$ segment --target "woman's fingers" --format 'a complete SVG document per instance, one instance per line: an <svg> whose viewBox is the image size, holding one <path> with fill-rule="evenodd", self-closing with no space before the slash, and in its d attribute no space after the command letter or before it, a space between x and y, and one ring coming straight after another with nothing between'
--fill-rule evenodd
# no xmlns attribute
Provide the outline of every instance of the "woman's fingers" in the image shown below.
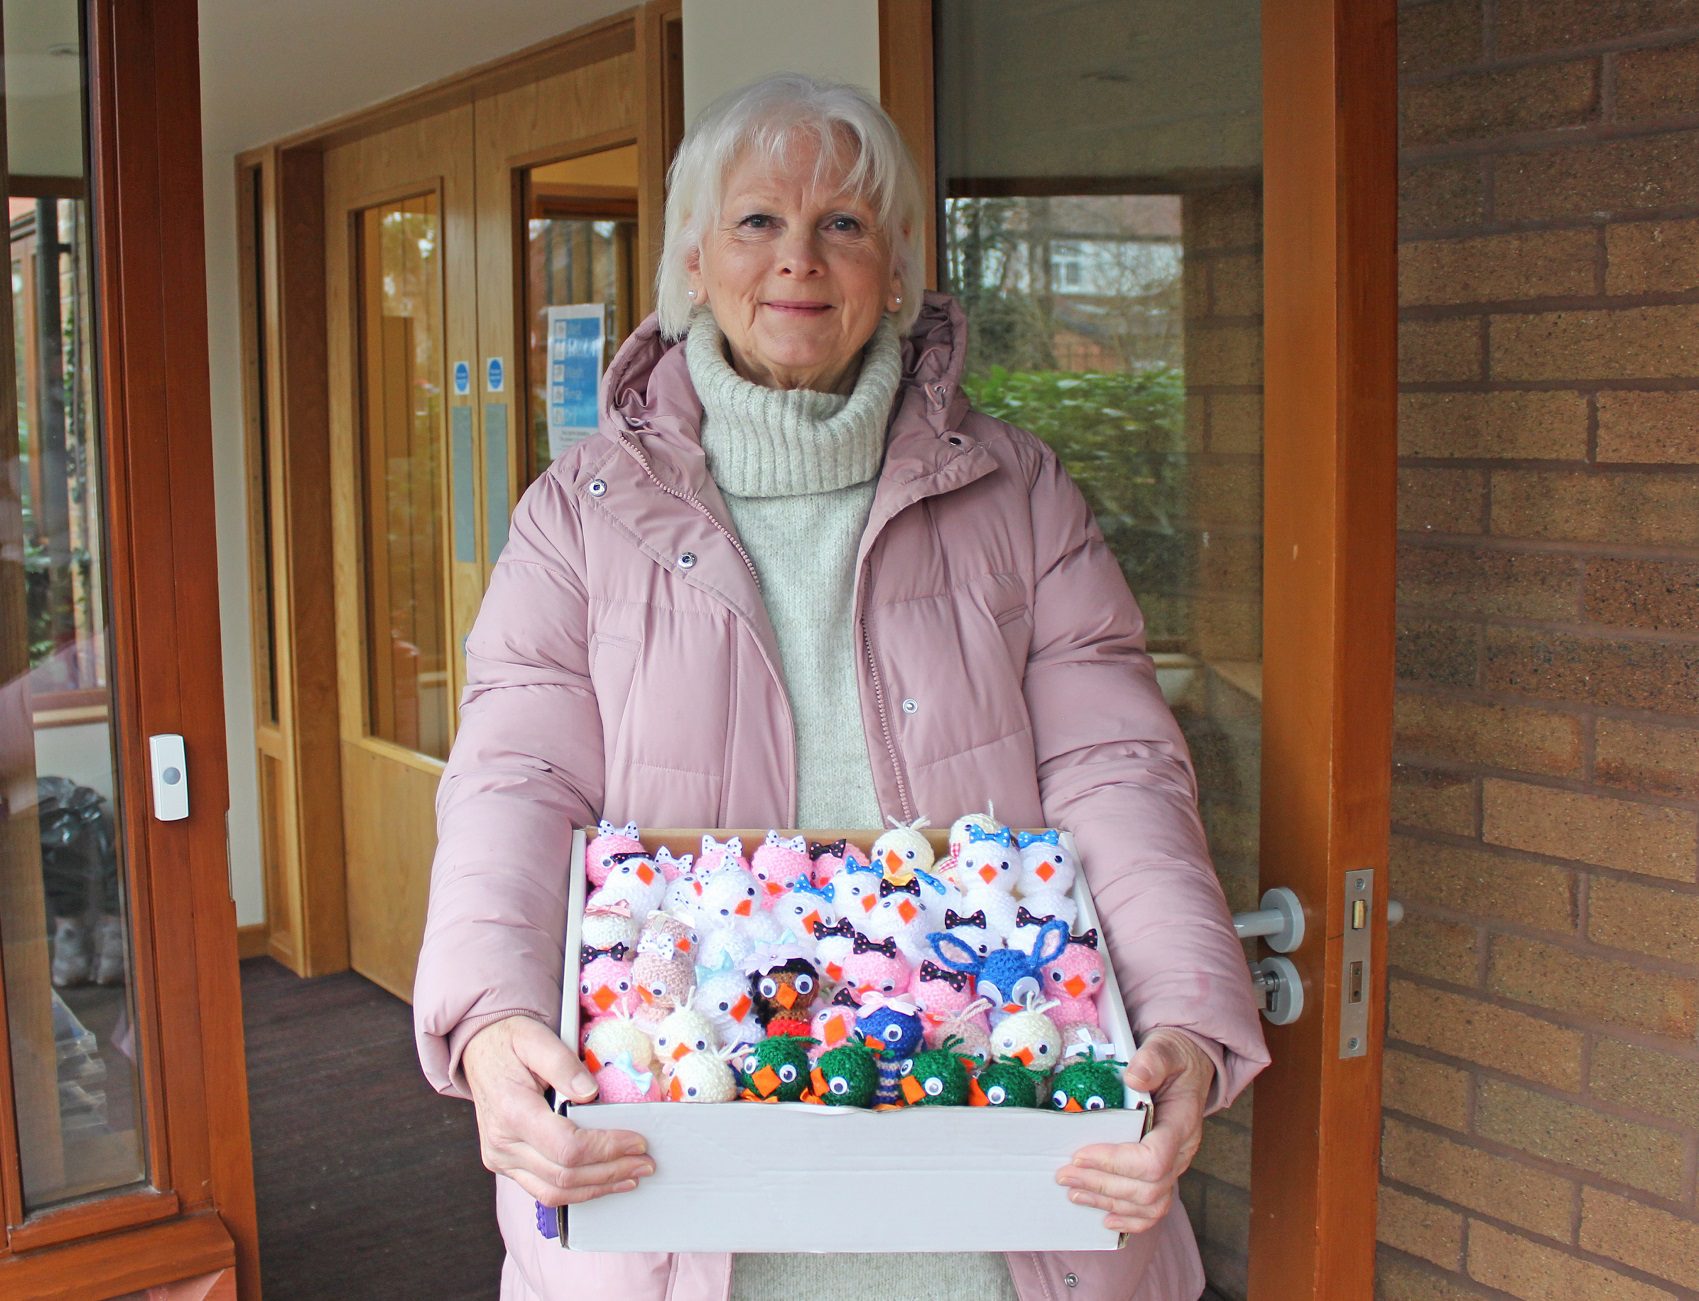
<svg viewBox="0 0 1699 1301"><path fill-rule="evenodd" d="M546 1026L529 1018L524 1018L523 1023L515 1027L511 1043L515 1057L537 1079L554 1088L558 1096L577 1102L586 1102L594 1099L598 1091L594 1078L576 1055L571 1052L557 1035Z"/></svg>

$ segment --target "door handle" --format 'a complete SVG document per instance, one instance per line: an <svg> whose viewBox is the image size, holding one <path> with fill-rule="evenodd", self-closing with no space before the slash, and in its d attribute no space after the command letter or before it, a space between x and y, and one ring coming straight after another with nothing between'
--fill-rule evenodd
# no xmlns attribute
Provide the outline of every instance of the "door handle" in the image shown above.
<svg viewBox="0 0 1699 1301"><path fill-rule="evenodd" d="M1252 981L1263 1000L1262 1015L1273 1025L1289 1025L1302 1015L1305 1002L1303 985L1296 965L1284 955L1298 948L1306 933L1303 909L1296 893L1285 886L1265 891L1257 910L1233 914L1234 929L1240 939L1262 938L1277 955L1249 963ZM1355 1022L1360 1014L1364 1025L1342 1027L1341 1056L1361 1055L1366 1035L1368 952L1369 935L1367 902L1355 898L1347 900L1346 934L1347 938L1345 1001L1348 1021ZM1388 925L1396 925L1404 919L1404 905L1398 900L1387 901ZM1369 888L1362 872L1350 873L1352 891L1367 893Z"/></svg>

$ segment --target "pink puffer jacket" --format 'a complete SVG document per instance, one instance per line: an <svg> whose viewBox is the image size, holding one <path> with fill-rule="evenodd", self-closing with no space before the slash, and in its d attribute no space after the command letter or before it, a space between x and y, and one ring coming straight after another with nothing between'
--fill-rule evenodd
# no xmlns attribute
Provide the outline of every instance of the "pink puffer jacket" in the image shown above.
<svg viewBox="0 0 1699 1301"><path fill-rule="evenodd" d="M791 826L797 797L792 722L772 627L696 435L701 413L680 346L665 346L651 318L621 349L605 379L602 432L556 462L523 496L467 646L469 683L438 801L439 843L415 992L416 1033L426 1074L439 1090L464 1096L459 1051L479 1027L516 1012L558 1023L570 830L604 816L654 826ZM1011 825L1066 827L1074 832L1136 1032L1166 1025L1192 1031L1219 1062L1212 1106L1226 1105L1268 1061L1246 967L1204 844L1189 756L1143 647L1143 620L1079 492L1041 440L970 410L961 388L966 324L953 300L931 294L905 348L905 370L859 561L852 618L861 635L860 719L884 813L946 821L989 800ZM595 1256L564 1251L537 1238L528 1198L498 1179L510 1295L723 1300L729 1257ZM1008 1257L1022 1298L1081 1296L1103 1301L1172 1301L1201 1291L1202 1270L1179 1203L1163 1223L1118 1252Z"/></svg>

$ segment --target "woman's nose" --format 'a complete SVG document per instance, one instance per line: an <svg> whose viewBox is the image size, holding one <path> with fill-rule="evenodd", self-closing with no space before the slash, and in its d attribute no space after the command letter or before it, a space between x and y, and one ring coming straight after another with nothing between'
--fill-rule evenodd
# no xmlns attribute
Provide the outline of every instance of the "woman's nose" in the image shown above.
<svg viewBox="0 0 1699 1301"><path fill-rule="evenodd" d="M825 267L813 231L793 231L787 233L779 248L780 264L779 273L797 278L806 278L822 274Z"/></svg>

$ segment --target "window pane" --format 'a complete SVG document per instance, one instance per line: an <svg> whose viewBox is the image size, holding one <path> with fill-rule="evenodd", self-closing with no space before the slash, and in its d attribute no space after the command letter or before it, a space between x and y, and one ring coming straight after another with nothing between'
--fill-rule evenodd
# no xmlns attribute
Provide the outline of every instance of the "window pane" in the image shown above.
<svg viewBox="0 0 1699 1301"><path fill-rule="evenodd" d="M562 320L561 308L600 307L600 370L634 327L634 296L637 162L634 145L529 168L523 175L523 310L530 469L533 478L589 429L584 416L593 409L594 391L589 368L562 354L568 339L577 341L582 325Z"/></svg>
<svg viewBox="0 0 1699 1301"><path fill-rule="evenodd" d="M360 292L360 367L364 481L365 613L370 734L442 759L448 752L451 679L448 652L445 521L448 516L444 454L440 229L436 196L423 194L363 211L359 217L357 258Z"/></svg>
<svg viewBox="0 0 1699 1301"><path fill-rule="evenodd" d="M133 1009L126 877L111 698L102 438L97 397L92 254L83 164L82 66L77 5L65 0L27 10L27 23L4 9L11 291L5 321L12 334L4 406L16 423L0 442L0 932L25 1201L28 1211L140 1182L146 1171Z"/></svg>
<svg viewBox="0 0 1699 1301"><path fill-rule="evenodd" d="M1160 680L1191 745L1216 869L1234 909L1256 907L1261 695L1261 156L1260 9L1253 0L939 0L937 124L942 182L943 277L965 305L970 325L968 391L977 406L1045 437L1079 483L1144 610ZM1226 1297L1244 1296L1249 1170L1225 1160L1188 1174L1183 1188L1213 1287ZM1244 1104L1211 1121L1221 1151L1248 1152L1249 1107Z"/></svg>

